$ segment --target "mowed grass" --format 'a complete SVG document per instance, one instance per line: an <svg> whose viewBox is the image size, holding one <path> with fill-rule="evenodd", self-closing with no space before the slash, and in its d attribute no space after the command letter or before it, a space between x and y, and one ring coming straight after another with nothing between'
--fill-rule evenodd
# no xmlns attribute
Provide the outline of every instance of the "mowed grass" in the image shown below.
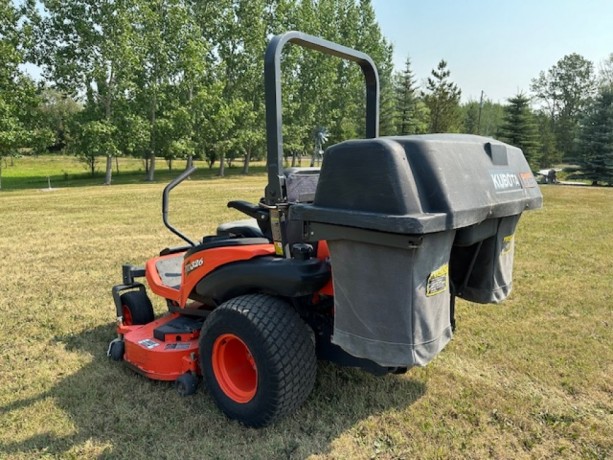
<svg viewBox="0 0 613 460"><path fill-rule="evenodd" d="M524 214L516 238L515 286L510 299L501 305L477 305L459 301L457 314L458 326L454 339L432 363L399 376L374 377L361 371L320 363L315 390L299 411L263 430L248 429L223 417L201 385L194 397L178 397L171 384L150 381L105 357L108 342L115 336L111 287L121 281L121 263L142 263L163 248L182 243L161 225L160 200L163 183L63 188L50 193L33 189L0 194L0 315L3 333L0 342L0 459L9 458L192 458L247 459L324 458L357 459L452 458L611 458L613 454L613 296L613 188L544 186L545 209ZM231 199L258 200L265 182L263 175L187 181L172 193L171 220L194 238L213 232L218 223L243 217L224 205ZM161 301L156 300L156 312L165 312Z"/></svg>

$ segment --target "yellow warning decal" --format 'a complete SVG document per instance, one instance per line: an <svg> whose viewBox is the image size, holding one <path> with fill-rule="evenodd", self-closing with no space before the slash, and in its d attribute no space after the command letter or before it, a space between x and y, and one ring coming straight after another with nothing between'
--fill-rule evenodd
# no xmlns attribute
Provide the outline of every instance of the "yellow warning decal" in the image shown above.
<svg viewBox="0 0 613 460"><path fill-rule="evenodd" d="M448 287L448 279L449 267L447 263L436 270L430 273L427 281L426 292L426 296L433 296L441 293L446 291Z"/></svg>
<svg viewBox="0 0 613 460"><path fill-rule="evenodd" d="M501 253L504 254L510 252L513 247L514 239L514 234L510 234L512 235L505 236L503 239L502 249Z"/></svg>
<svg viewBox="0 0 613 460"><path fill-rule="evenodd" d="M283 249L283 245L281 241L275 241L274 244L275 251L276 255L282 255L284 254Z"/></svg>

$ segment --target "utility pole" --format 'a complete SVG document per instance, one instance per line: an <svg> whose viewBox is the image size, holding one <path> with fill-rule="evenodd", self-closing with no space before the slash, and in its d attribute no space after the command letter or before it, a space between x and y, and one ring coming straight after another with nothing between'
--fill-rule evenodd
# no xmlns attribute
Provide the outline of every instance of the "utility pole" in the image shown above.
<svg viewBox="0 0 613 460"><path fill-rule="evenodd" d="M477 131L477 135L481 135L480 134L481 117L483 105L484 92L482 89L481 92L479 105L478 118Z"/></svg>

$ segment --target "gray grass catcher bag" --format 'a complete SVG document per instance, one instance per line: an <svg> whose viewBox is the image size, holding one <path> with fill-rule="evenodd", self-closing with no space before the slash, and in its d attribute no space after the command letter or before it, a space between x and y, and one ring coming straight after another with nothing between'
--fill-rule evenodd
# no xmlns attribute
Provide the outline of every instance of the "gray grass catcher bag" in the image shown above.
<svg viewBox="0 0 613 460"><path fill-rule="evenodd" d="M439 353L451 338L450 299L456 295L478 302L500 302L511 290L514 234L521 212L542 206L542 197L521 150L484 137L447 134L370 139L344 142L329 148L325 154L313 204L294 204L289 218L302 221L312 240L328 240L333 273L335 312L333 342L354 356L369 359L384 367L425 365Z"/></svg>
<svg viewBox="0 0 613 460"><path fill-rule="evenodd" d="M346 240L332 241L329 244L334 275L333 279L336 305L333 342L354 356L370 358L375 357L380 365L394 367L412 365L425 365L438 354L451 338L450 313L450 299L448 285L448 272L449 256L454 232L442 232L427 236L420 247L404 249Z"/></svg>

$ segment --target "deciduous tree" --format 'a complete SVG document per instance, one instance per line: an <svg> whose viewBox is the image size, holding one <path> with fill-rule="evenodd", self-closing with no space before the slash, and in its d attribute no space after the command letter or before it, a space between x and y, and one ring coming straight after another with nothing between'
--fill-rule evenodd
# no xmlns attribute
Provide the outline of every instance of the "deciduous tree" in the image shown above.
<svg viewBox="0 0 613 460"><path fill-rule="evenodd" d="M549 115L552 125L552 130L556 136L557 149L562 153L565 159L571 159L573 155L574 140L577 134L579 120L583 111L586 107L594 93L596 87L593 63L577 53L573 53L563 57L546 72L541 72L538 78L532 80L531 89L537 100L541 102Z"/></svg>
<svg viewBox="0 0 613 460"><path fill-rule="evenodd" d="M41 101L39 92L31 79L20 71L19 67L24 61L24 44L27 39L28 31L24 25L23 11L15 7L13 3L8 0L0 0L0 189L3 162L5 158L16 156L21 150L40 154L51 141L52 133L45 125L37 109Z"/></svg>
<svg viewBox="0 0 613 460"><path fill-rule="evenodd" d="M104 127L105 136L112 132L116 134L115 105L129 92L134 90L134 68L137 63L135 41L136 37L133 24L137 21L135 3L127 1L95 0L42 0L29 13L37 27L37 45L36 49L37 63L42 66L44 75L60 91L75 97L82 98L87 115L82 118L87 123L98 120L102 123L82 128L80 135L89 138L92 133L101 131L93 126ZM108 153L96 148L96 152L106 158L105 184L110 185L112 178L112 157L122 153L114 147ZM106 146L117 145L119 139L107 139ZM86 158L92 152L80 152ZM82 137L79 145L85 145Z"/></svg>

